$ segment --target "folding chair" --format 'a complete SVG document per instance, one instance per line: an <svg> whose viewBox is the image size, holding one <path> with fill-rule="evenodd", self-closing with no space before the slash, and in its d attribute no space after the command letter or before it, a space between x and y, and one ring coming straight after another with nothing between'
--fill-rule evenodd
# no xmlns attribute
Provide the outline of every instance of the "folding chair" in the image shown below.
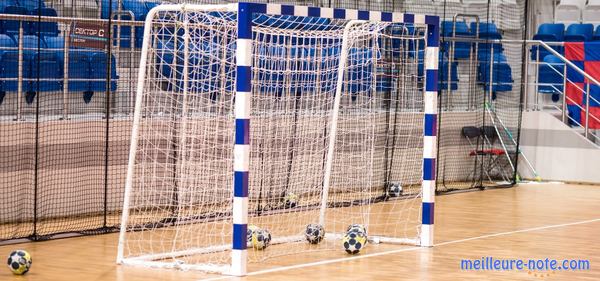
<svg viewBox="0 0 600 281"><path fill-rule="evenodd" d="M468 155L475 158L476 160L474 169L469 177L473 176L474 178L477 171L477 167L481 167L482 171L490 182L494 182L494 180L499 178L504 181L509 181L511 177L505 170L506 165L506 161L503 161L503 158L508 156L505 150L494 147L495 142L499 139L498 132L494 126L484 126L480 127L466 126L461 129L461 134L469 143L472 148Z"/></svg>

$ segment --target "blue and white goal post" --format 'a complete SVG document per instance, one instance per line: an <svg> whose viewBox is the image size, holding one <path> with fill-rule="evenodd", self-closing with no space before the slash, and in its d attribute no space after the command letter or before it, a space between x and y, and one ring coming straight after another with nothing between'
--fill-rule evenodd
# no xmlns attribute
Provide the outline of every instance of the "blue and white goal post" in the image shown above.
<svg viewBox="0 0 600 281"><path fill-rule="evenodd" d="M247 274L249 263L268 262L269 258L327 250L344 251L342 240L350 224L362 224L366 230L369 243L398 243L433 247L433 235L437 140L437 104L439 37L439 20L437 16L272 4L237 3L220 5L161 5L152 9L146 18L138 80L117 261L122 264L200 270L242 276ZM317 244L308 243L305 236L308 224L324 227L324 239Z"/></svg>

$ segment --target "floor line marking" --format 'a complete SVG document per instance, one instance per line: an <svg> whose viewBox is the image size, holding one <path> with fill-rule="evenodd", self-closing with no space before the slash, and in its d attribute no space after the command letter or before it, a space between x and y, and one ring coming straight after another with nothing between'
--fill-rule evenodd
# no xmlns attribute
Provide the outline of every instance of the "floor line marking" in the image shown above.
<svg viewBox="0 0 600 281"><path fill-rule="evenodd" d="M307 263L296 265L280 267L252 272L248 273L246 276L262 275L263 274L294 269L308 267L316 266L334 263L349 261L366 258L392 254L420 249L424 249L424 247L408 247L410 248L405 248L362 255L335 259L315 262ZM549 229L597 222L600 222L600 218L587 220L582 221L537 227L497 233L484 235L461 239L450 241L434 244L434 247L447 245L488 238L526 232ZM222 276L200 280L221 280L235 278L231 276Z"/></svg>

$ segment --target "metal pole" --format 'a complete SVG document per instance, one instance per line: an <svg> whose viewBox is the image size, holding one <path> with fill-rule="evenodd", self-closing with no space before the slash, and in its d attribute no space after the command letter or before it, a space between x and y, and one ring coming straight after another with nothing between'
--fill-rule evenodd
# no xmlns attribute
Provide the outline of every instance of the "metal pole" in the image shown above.
<svg viewBox="0 0 600 281"><path fill-rule="evenodd" d="M586 104L585 108L586 112L585 117L586 117L585 124L585 131L584 135L587 139L589 135L589 113L590 95L590 83L587 83L586 90Z"/></svg>
<svg viewBox="0 0 600 281"><path fill-rule="evenodd" d="M523 102L525 110L529 110L528 103L528 99L527 97L529 93L528 89L529 87L529 78L528 80L529 68L531 64L531 63L528 56L526 55L524 57L526 64L525 62L524 75L524 89ZM527 44L525 44L525 54L529 54Z"/></svg>
<svg viewBox="0 0 600 281"><path fill-rule="evenodd" d="M538 47L536 49L536 71L535 84L534 99L534 110L539 110L539 70L540 60L539 54L540 50L540 46L538 44Z"/></svg>
<svg viewBox="0 0 600 281"><path fill-rule="evenodd" d="M474 64L470 68L470 74L469 72L470 77L475 77L476 73L479 66L479 57L478 59L479 53L479 27L480 21L479 16L475 16L476 24L476 30L475 32L477 41L475 44L475 50L473 56L474 60L469 62ZM472 103L473 109L476 109L477 103L477 95L478 97L477 90L478 86L477 83L477 79L471 79L469 93L472 98Z"/></svg>
<svg viewBox="0 0 600 281"><path fill-rule="evenodd" d="M567 100L566 96L567 92L566 90L567 82L567 66L568 65L564 64L563 71L563 82L562 101L562 121L563 123L567 123L566 113L567 107Z"/></svg>
<svg viewBox="0 0 600 281"><path fill-rule="evenodd" d="M447 85L446 86L447 90L446 94L447 94L448 105L447 109L449 109L453 108L452 100L453 98L451 93L452 73L452 62L454 58L455 54L455 41L452 41L451 44L449 52L447 72L448 76L446 80ZM452 38L456 38L456 14L453 19L453 23ZM442 68L444 60L442 55L442 65L438 67ZM445 6L444 4L444 8L445 10Z"/></svg>
<svg viewBox="0 0 600 281"><path fill-rule="evenodd" d="M63 119L67 120L68 116L68 107L69 75L69 64L70 56L69 58L70 40L70 25L67 25L65 33L64 50L63 49L64 54L64 58L63 67L64 71L63 86Z"/></svg>
<svg viewBox="0 0 600 281"><path fill-rule="evenodd" d="M23 49L23 38L24 32L23 27L23 23L21 20L19 23L19 29L18 52L18 79L17 102L17 120L21 120L22 109L23 83L23 55L24 50Z"/></svg>
<svg viewBox="0 0 600 281"><path fill-rule="evenodd" d="M135 49L136 36L135 27L131 26L130 51L128 64L129 74L130 80L133 75L134 75L133 70L133 61ZM129 107L133 109L133 98L130 98L134 96L133 89L133 87L129 87ZM125 111L124 107L126 102L121 102L121 110L123 114ZM120 95L118 96L120 100L124 100L124 96Z"/></svg>
<svg viewBox="0 0 600 281"><path fill-rule="evenodd" d="M109 22L107 19L80 18L66 17L40 16L9 14L1 14L0 17L3 20L28 21L56 22L69 23L75 20L78 22L83 22L100 24L101 23L105 24ZM120 23L121 25L125 25L144 26L144 21L124 20L114 20L114 19L110 22L113 24ZM124 15L128 15L132 14L130 11L124 11ZM170 26L174 26L174 24L166 24L164 25ZM502 40L505 42L508 40Z"/></svg>
<svg viewBox="0 0 600 281"><path fill-rule="evenodd" d="M490 49L490 57L489 80L489 91L488 95L489 95L490 106L491 106L492 100L493 82L493 74L494 56L493 58L494 52L493 53L494 48L494 44L492 43L491 42Z"/></svg>

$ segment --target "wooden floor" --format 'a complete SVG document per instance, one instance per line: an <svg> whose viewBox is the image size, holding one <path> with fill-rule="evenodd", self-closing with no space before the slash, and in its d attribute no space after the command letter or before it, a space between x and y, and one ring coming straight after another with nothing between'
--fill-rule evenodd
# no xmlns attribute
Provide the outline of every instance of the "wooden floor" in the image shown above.
<svg viewBox="0 0 600 281"><path fill-rule="evenodd" d="M285 256L270 262L270 272L258 272L245 278L231 278L200 273L127 267L115 265L117 234L63 239L36 243L0 246L0 255L6 255L13 249L21 248L31 252L34 261L32 269L25 277L14 276L7 270L0 270L0 280L125 280L129 281L146 280L195 280L207 278L238 280L446 280L600 280L600 186L556 184L522 184L515 188L469 192L436 197L435 248L393 247L372 244L368 247L386 247L352 257L335 253L327 263L308 264L300 257ZM465 271L460 269L460 259L477 259L483 257L508 258L522 258L589 259L592 269L588 271L532 272L522 271L500 272L486 272ZM278 264L295 264L299 266L285 268L277 267ZM252 270L261 270L253 265Z"/></svg>

